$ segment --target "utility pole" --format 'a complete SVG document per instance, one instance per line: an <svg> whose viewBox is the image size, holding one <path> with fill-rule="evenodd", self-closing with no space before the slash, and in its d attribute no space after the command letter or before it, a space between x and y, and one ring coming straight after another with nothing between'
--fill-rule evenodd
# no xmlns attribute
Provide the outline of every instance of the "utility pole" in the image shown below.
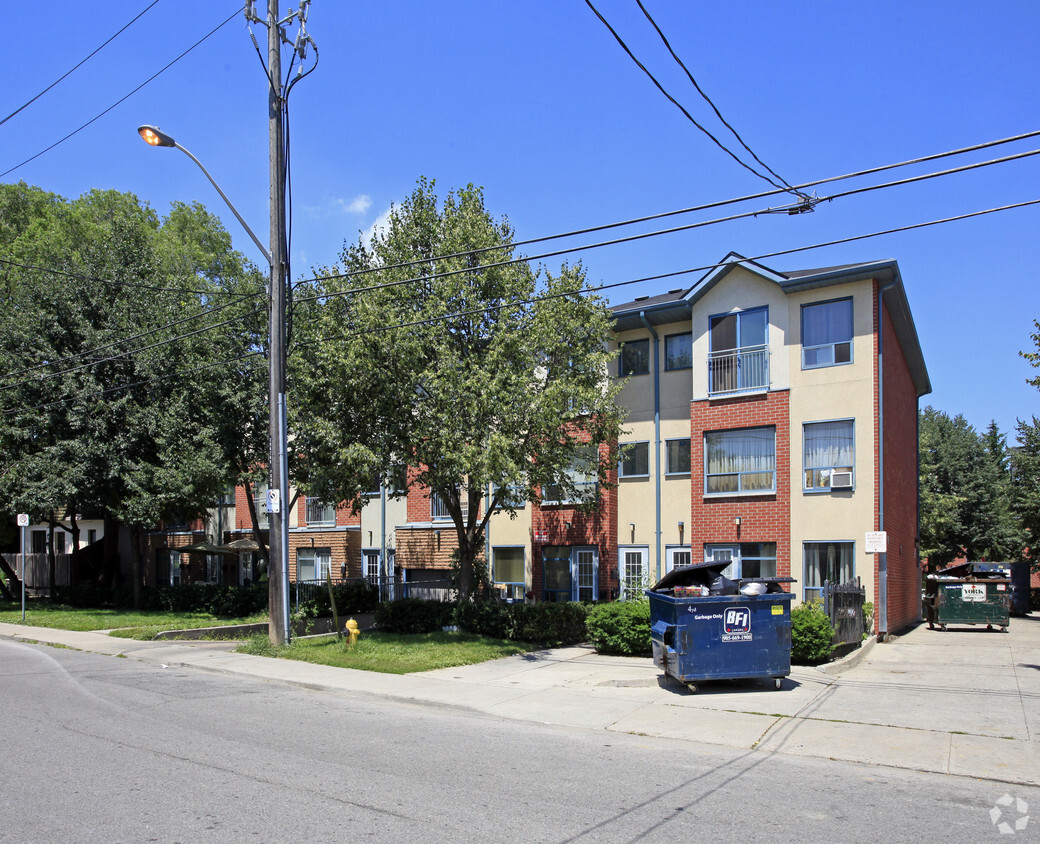
<svg viewBox="0 0 1040 844"><path fill-rule="evenodd" d="M270 80L269 99L270 251L271 256L269 334L269 440L270 444L268 505L270 513L269 566L269 637L273 645L285 644L290 640L288 586L288 517L287 424L285 379L286 363L286 282L287 276L285 178L283 131L283 96L280 59L281 31L277 0L268 0L268 68Z"/></svg>

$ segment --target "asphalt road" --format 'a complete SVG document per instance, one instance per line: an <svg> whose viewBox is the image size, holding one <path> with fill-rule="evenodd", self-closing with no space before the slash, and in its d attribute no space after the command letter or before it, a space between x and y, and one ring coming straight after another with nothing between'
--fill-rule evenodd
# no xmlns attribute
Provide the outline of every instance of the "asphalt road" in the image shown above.
<svg viewBox="0 0 1040 844"><path fill-rule="evenodd" d="M968 841L1040 839L1040 789L817 759L807 759L597 731L541 726L442 709L270 685L258 680L170 668L65 649L0 640L0 796L0 842L393 841L397 842L744 841ZM1032 807L1036 819L1014 836L999 834L990 813L1005 794L1014 799L1001 809L1003 820L1019 820L1019 800Z"/></svg>

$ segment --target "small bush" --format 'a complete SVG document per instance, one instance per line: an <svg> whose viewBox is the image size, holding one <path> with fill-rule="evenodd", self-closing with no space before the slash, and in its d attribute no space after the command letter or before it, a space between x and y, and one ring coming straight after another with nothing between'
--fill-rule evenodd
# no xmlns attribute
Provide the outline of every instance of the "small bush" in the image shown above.
<svg viewBox="0 0 1040 844"><path fill-rule="evenodd" d="M379 603L375 613L375 622L382 631L394 633L429 633L439 631L444 627L452 624L455 606L447 602L410 598Z"/></svg>
<svg viewBox="0 0 1040 844"><path fill-rule="evenodd" d="M650 606L648 601L627 601L596 605L589 610L586 620L586 626L589 638L599 653L632 656L648 654L652 652L650 629Z"/></svg>
<svg viewBox="0 0 1040 844"><path fill-rule="evenodd" d="M574 602L563 602L559 603L519 604L508 605L512 621L509 639L536 644L547 648L562 647L586 641L587 637L585 621L588 608L585 604Z"/></svg>
<svg viewBox="0 0 1040 844"><path fill-rule="evenodd" d="M826 661L831 657L834 648L833 641L834 632L829 619L818 602L807 602L796 607L791 611L792 637L792 661L801 664L818 664Z"/></svg>
<svg viewBox="0 0 1040 844"><path fill-rule="evenodd" d="M456 605L454 617L456 624L468 633L503 639L512 638L514 615L510 612L511 605L493 601L480 601L478 602L461 602Z"/></svg>

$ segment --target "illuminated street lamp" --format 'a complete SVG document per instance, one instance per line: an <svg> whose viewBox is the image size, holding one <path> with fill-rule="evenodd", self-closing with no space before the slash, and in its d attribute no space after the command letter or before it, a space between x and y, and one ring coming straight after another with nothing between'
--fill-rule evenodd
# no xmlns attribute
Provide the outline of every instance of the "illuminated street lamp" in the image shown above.
<svg viewBox="0 0 1040 844"><path fill-rule="evenodd" d="M285 254L285 176L281 161L281 129L280 112L273 120L272 145L271 178L271 252L266 249L213 178L198 159L169 135L153 126L143 125L137 129L143 140L151 146L176 148L186 154L202 171L266 259L270 268L270 307L269 384L270 400L269 429L270 459L269 512L270 519L269 552L271 568L269 575L269 628L272 644L280 645L290 640L288 586L288 505L287 431L285 391L285 361L286 339L285 313L287 262ZM280 77L277 48L278 43L274 40L271 57L273 78ZM281 97L280 90L272 93L272 98Z"/></svg>

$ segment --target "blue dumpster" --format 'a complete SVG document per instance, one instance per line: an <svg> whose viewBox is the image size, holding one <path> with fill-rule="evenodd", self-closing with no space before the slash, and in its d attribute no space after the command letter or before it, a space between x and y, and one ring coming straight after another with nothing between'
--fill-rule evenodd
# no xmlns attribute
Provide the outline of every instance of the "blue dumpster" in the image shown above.
<svg viewBox="0 0 1040 844"><path fill-rule="evenodd" d="M794 595L785 591L783 584L793 582L793 578L760 578L728 581L720 575L726 565L712 562L678 568L669 573L652 589L647 591L651 614L651 634L654 662L669 676L692 687L697 681L771 677L779 690L783 678L791 673L791 603Z"/></svg>

